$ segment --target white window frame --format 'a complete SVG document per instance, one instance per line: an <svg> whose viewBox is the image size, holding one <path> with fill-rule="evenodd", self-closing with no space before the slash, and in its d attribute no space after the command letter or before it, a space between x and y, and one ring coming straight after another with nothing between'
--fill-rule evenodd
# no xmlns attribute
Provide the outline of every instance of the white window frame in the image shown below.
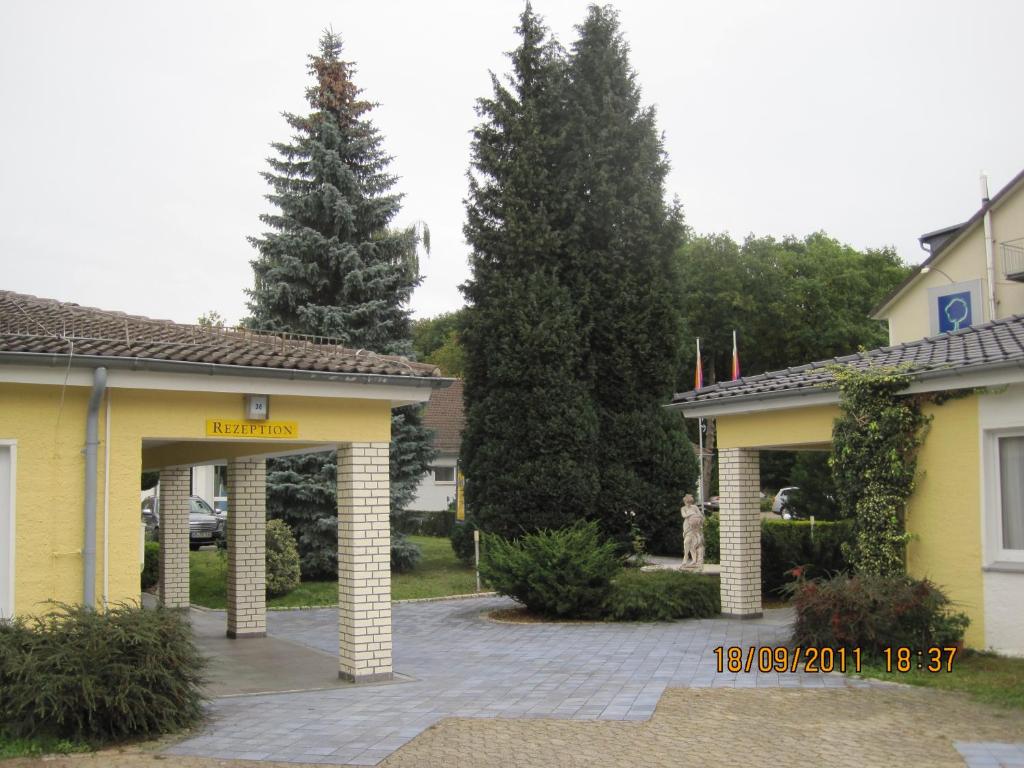
<svg viewBox="0 0 1024 768"><path fill-rule="evenodd" d="M0 448L9 450L9 516L6 533L8 562L7 561L8 577L8 587L5 595L0 595L0 618L8 618L14 616L15 602L15 566L16 544L15 534L16 530L15 522L16 514L17 441L0 439Z"/></svg>
<svg viewBox="0 0 1024 768"><path fill-rule="evenodd" d="M1024 428L1014 428L985 430L983 440L983 464L984 504L983 527L985 564L989 566L1012 565L1016 569L1024 570L1024 549L1011 550L1002 547L1002 500L1001 496L999 442L1000 438L1017 437L1024 437Z"/></svg>
<svg viewBox="0 0 1024 768"><path fill-rule="evenodd" d="M430 468L434 480L434 484L444 486L456 484L456 467L449 465L432 465ZM452 472L452 480L437 480L437 469L450 469Z"/></svg>

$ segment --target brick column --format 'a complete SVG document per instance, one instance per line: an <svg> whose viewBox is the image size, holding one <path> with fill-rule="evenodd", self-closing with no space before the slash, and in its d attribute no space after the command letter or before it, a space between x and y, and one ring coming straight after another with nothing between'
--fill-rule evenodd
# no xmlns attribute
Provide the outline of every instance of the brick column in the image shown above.
<svg viewBox="0 0 1024 768"><path fill-rule="evenodd" d="M160 473L159 494L159 531L160 547L159 560L160 600L167 608L187 608L190 604L189 581L189 501L191 476L189 467L163 468Z"/></svg>
<svg viewBox="0 0 1024 768"><path fill-rule="evenodd" d="M762 616L761 589L761 539L759 451L746 449L721 449L719 453L720 507L720 530L721 600L723 615L741 618L754 618Z"/></svg>
<svg viewBox="0 0 1024 768"><path fill-rule="evenodd" d="M355 682L392 680L392 664L389 497L389 443L381 442L345 444L338 449L338 592L339 614L339 677Z"/></svg>
<svg viewBox="0 0 1024 768"><path fill-rule="evenodd" d="M263 457L246 457L230 460L228 464L228 516L227 637L232 638L266 637L265 558L266 504L266 463Z"/></svg>

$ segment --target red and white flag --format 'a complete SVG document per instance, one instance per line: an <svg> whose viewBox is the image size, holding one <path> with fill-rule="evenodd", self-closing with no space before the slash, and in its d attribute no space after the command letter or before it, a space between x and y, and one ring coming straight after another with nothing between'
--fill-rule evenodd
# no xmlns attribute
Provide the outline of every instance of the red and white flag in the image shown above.
<svg viewBox="0 0 1024 768"><path fill-rule="evenodd" d="M694 389L699 391L703 386L703 371L700 350L700 343L698 337L696 341L697 347L697 351L696 366L694 384Z"/></svg>
<svg viewBox="0 0 1024 768"><path fill-rule="evenodd" d="M740 365L738 353L736 332L734 329L733 334L733 343L732 362L731 379L734 381L740 378L741 374L740 369Z"/></svg>

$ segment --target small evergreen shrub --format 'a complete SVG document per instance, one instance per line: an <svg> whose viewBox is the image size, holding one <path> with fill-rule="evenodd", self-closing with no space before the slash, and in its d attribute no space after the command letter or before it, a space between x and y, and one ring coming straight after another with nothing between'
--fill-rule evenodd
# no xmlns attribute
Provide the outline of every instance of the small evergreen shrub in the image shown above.
<svg viewBox="0 0 1024 768"><path fill-rule="evenodd" d="M614 579L603 613L605 618L615 621L671 621L688 618L703 618L717 615L720 611L719 582L716 578L678 571L655 571L647 572L626 569Z"/></svg>
<svg viewBox="0 0 1024 768"><path fill-rule="evenodd" d="M611 590L612 580L622 571L615 543L604 539L596 522L580 522L571 527L550 531L542 531L511 541L487 534L480 567L481 577L497 592L512 597L525 605L530 611L553 617L576 618L600 618Z"/></svg>
<svg viewBox="0 0 1024 768"><path fill-rule="evenodd" d="M158 583L159 577L159 556L160 546L158 542L150 541L146 541L144 548L144 562L141 577L141 589L146 590L150 589Z"/></svg>
<svg viewBox="0 0 1024 768"><path fill-rule="evenodd" d="M465 565L474 565L475 559L475 552L473 531L477 529L474 521L468 517L463 521L455 521L449 536L452 548L457 558Z"/></svg>
<svg viewBox="0 0 1024 768"><path fill-rule="evenodd" d="M409 572L414 569L422 557L422 550L417 544L409 540L403 535L399 533L393 533L391 537L391 571L399 573Z"/></svg>
<svg viewBox="0 0 1024 768"><path fill-rule="evenodd" d="M865 654L878 656L885 647L904 647L921 650L934 646L952 646L961 643L970 619L965 614L953 611L950 601L941 589L928 580L916 580L906 576L850 575L843 573L827 579L799 580L787 588L796 612L793 643L803 646L861 648Z"/></svg>
<svg viewBox="0 0 1024 768"><path fill-rule="evenodd" d="M282 520L276 519L267 521L266 528L265 560L266 564L266 596L271 597L286 595L300 585L300 560L296 540L289 526Z"/></svg>
<svg viewBox="0 0 1024 768"><path fill-rule="evenodd" d="M101 613L83 607L59 604L53 613L33 618L0 621L0 722L13 737L69 739L78 742L98 743L136 738L150 738L196 725L202 716L201 675L205 662L194 645L190 625L179 612L161 607L152 610L118 604Z"/></svg>

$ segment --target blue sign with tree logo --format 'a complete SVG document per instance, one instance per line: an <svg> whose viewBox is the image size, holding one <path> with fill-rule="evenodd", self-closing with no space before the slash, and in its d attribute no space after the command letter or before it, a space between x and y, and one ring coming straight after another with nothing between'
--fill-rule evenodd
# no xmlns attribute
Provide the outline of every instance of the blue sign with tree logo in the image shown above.
<svg viewBox="0 0 1024 768"><path fill-rule="evenodd" d="M972 325L972 307L971 294L968 290L939 296L937 302L939 332L941 333L958 330Z"/></svg>

